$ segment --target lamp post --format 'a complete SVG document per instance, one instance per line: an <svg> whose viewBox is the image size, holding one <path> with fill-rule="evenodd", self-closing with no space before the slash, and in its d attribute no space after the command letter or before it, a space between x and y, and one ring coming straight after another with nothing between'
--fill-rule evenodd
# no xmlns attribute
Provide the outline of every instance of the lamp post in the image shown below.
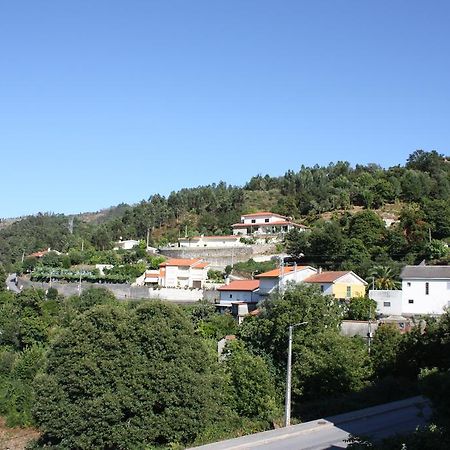
<svg viewBox="0 0 450 450"><path fill-rule="evenodd" d="M309 322L303 322L295 324L289 326L288 354L287 368L286 385L285 408L285 427L290 426L291 412L291 388L292 350L293 333L293 329L299 326L305 325Z"/></svg>

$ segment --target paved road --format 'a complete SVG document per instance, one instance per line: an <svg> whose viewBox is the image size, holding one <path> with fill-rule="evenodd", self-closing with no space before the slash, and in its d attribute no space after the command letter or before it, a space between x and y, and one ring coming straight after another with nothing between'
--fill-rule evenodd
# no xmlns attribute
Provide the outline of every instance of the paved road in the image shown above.
<svg viewBox="0 0 450 450"><path fill-rule="evenodd" d="M422 397L414 397L404 400L390 403L349 413L292 426L287 428L269 431L239 438L198 447L195 449L202 450L239 450L252 449L275 450L303 450L340 449L347 447L346 439L351 435L360 435L369 436L375 439L381 439L399 433L413 432L416 427L425 425L431 414L428 402Z"/></svg>
<svg viewBox="0 0 450 450"><path fill-rule="evenodd" d="M20 292L20 289L16 286L15 282L16 278L16 274L14 272L13 274L9 274L6 280L6 285L7 289L13 292L18 293Z"/></svg>

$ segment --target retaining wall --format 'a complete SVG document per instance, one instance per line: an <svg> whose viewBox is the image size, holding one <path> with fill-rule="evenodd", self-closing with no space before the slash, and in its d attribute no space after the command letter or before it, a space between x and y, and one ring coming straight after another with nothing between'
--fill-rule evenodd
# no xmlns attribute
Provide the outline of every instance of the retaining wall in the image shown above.
<svg viewBox="0 0 450 450"><path fill-rule="evenodd" d="M134 300L143 299L157 299L171 301L177 303L194 303L203 298L213 301L218 297L218 292L213 289L186 289L168 288L154 289L143 286L133 286L126 284L90 283L82 282L81 287L82 291L92 287L100 287L108 289L114 294L117 299L130 299ZM41 282L33 282L24 278L19 278L19 287L23 285L23 288L32 287L40 288L46 290L50 287L56 288L61 295L65 296L78 295L79 291L79 283L68 283L52 282L52 284Z"/></svg>

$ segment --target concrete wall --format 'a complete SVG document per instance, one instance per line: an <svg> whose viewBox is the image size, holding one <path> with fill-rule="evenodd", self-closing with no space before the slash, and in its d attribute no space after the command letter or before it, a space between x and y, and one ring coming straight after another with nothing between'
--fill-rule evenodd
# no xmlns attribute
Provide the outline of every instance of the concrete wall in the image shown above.
<svg viewBox="0 0 450 450"><path fill-rule="evenodd" d="M402 312L405 314L442 314L444 307L450 307L450 280L410 280L404 279L402 283L403 298L402 303ZM428 294L426 294L426 282L428 282L429 287Z"/></svg>
<svg viewBox="0 0 450 450"><path fill-rule="evenodd" d="M212 248L191 248L181 247L173 248L171 247L159 249L161 254L170 258L200 258L211 264L210 269L222 270L228 265L233 265L234 263L247 261L255 255L267 253L275 251L275 244L262 244L242 247Z"/></svg>
<svg viewBox="0 0 450 450"><path fill-rule="evenodd" d="M377 313L388 316L393 315L402 315L402 290L369 290L369 298L375 300L377 304Z"/></svg>
<svg viewBox="0 0 450 450"><path fill-rule="evenodd" d="M119 299L158 299L170 301L177 303L193 303L204 298L213 301L219 297L217 291L211 290L193 289L195 290L185 289L170 288L152 289L151 287L137 286L133 286L126 284L96 284L84 282L80 284L83 291L91 287L102 287L109 290ZM79 287L78 283L64 283L52 282L52 287L56 288L62 296L78 295L79 291ZM19 286L41 288L45 290L50 287L49 283L33 282L23 278L19 278Z"/></svg>

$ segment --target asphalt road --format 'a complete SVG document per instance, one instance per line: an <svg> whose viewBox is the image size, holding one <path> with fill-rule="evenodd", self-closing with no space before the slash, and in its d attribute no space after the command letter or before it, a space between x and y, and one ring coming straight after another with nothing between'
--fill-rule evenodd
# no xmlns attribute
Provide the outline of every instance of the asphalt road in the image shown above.
<svg viewBox="0 0 450 450"><path fill-rule="evenodd" d="M368 436L374 439L380 439L397 434L401 434L414 431L417 426L424 426L431 415L431 411L428 402L421 396L348 413L276 430L269 431L239 438L198 447L197 450L239 450L252 449L275 450L302 450L339 449L348 447L346 441L350 435Z"/></svg>

